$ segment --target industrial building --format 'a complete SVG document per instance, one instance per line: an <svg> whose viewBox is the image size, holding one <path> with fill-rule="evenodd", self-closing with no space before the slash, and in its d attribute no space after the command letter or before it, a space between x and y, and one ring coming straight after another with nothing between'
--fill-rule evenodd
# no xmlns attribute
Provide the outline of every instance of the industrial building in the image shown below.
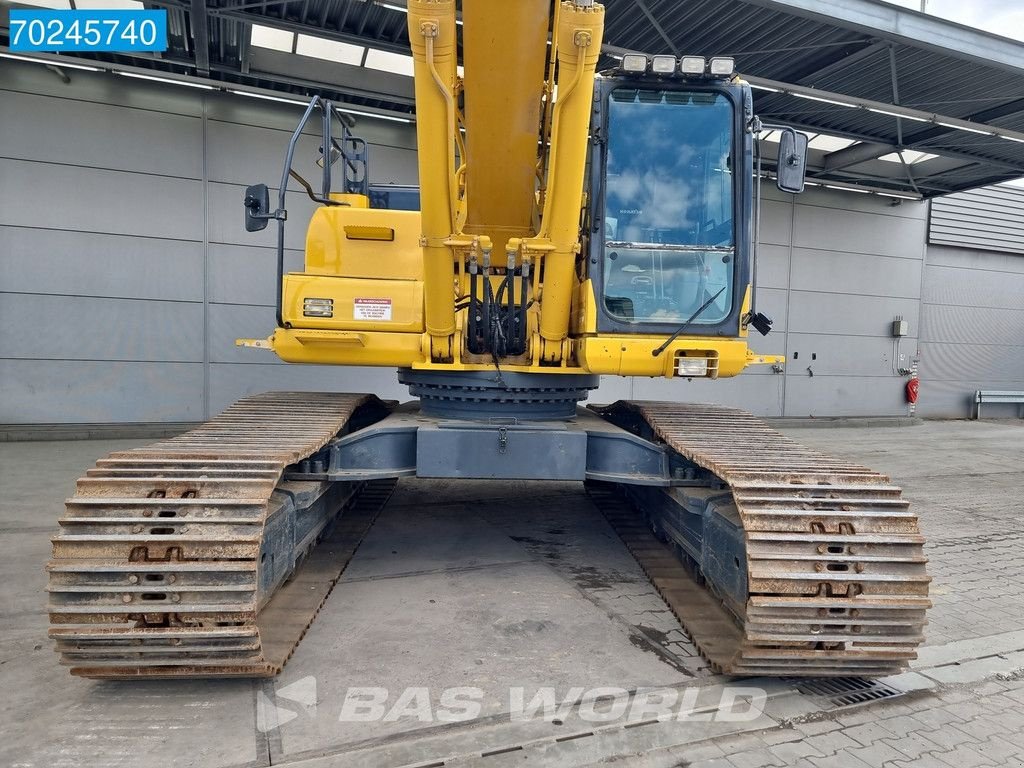
<svg viewBox="0 0 1024 768"><path fill-rule="evenodd" d="M96 459L186 431L246 396L267 392L367 392L392 401L410 399L393 366L301 365L235 342L275 333L276 228L246 232L243 204L247 187L265 181L275 197L290 136L313 96L331 99L352 135L366 140L370 189L418 200L417 108L406 1L392 0L153 0L0 2L0 220L0 473L3 545L0 682L7 693L0 733L0 763L7 765L395 766L550 765L1020 765L1024 755L1024 635L1016 504L1024 488L1024 140L1024 43L880 0L607 0L599 70L615 71L628 54L732 57L764 124L754 292L756 308L774 321L768 336L750 334L750 348L780 360L725 379L602 375L589 404L629 400L712 404L748 410L799 442L879 471L901 488L921 522L932 604L918 658L901 675L828 679L716 675L631 554L577 483L403 478L280 677L266 679L95 681L69 677L48 640L47 563L65 500ZM168 48L163 52L28 53L12 50L11 9L166 9ZM587 695L633 702L642 690L693 691L701 718L587 718ZM808 136L806 190L790 195L774 185L783 125ZM284 271L303 271L306 228L316 207L297 183L289 191ZM557 716L516 717L509 696L543 697L542 688L570 702ZM761 692L750 718L718 717L730 685ZM321 139L314 119L295 152L312 180ZM443 719L438 711L459 708L445 691L482 691L472 717ZM379 716L347 717L359 706L385 706Z"/></svg>

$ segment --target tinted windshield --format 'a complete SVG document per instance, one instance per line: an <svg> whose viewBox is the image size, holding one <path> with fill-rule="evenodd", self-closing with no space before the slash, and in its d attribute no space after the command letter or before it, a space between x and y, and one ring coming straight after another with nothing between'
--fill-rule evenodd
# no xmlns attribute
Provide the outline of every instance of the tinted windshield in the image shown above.
<svg viewBox="0 0 1024 768"><path fill-rule="evenodd" d="M707 324L718 323L728 315L732 305L734 227L733 208L732 104L720 93L648 91L617 89L610 98L605 193L605 309L617 319L628 322L683 322L722 287L726 290L693 322Z"/></svg>

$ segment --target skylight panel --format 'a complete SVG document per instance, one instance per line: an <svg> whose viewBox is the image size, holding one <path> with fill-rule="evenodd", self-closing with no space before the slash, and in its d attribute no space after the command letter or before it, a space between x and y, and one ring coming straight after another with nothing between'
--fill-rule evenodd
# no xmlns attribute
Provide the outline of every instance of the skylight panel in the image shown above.
<svg viewBox="0 0 1024 768"><path fill-rule="evenodd" d="M914 150L902 149L903 158L908 165L911 165L939 157L937 155ZM894 152L882 156L878 159L888 162L901 163L900 152Z"/></svg>
<svg viewBox="0 0 1024 768"><path fill-rule="evenodd" d="M823 134L819 134L809 141L809 146L814 149L819 149L828 152L837 151L846 148L857 142L851 139Z"/></svg>
<svg viewBox="0 0 1024 768"><path fill-rule="evenodd" d="M16 0L19 4L24 5L50 9L67 10L71 8L69 0Z"/></svg>
<svg viewBox="0 0 1024 768"><path fill-rule="evenodd" d="M286 31L255 24L252 24L251 43L253 46L286 52L291 52L293 48L295 34L291 32Z"/></svg>
<svg viewBox="0 0 1024 768"><path fill-rule="evenodd" d="M357 66L361 64L365 47L305 34L299 34L296 46L296 54Z"/></svg>
<svg viewBox="0 0 1024 768"><path fill-rule="evenodd" d="M413 58L411 56L368 48L366 54L365 66L371 68L400 75L413 76L414 72Z"/></svg>

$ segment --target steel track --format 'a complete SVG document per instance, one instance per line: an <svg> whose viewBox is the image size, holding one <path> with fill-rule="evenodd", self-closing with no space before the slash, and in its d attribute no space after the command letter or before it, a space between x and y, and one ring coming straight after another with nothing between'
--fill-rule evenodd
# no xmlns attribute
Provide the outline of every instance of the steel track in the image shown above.
<svg viewBox="0 0 1024 768"><path fill-rule="evenodd" d="M141 449L111 454L78 481L76 496L68 500L48 565L51 631L63 663L76 675L94 678L272 676L279 672L306 631L394 487L393 479L359 485L280 481L286 467L316 452L346 427L356 410L377 401L366 395L323 393L269 393L243 398L214 419L185 434ZM322 505L323 515L298 544L304 562L293 572L292 561L269 578L264 537L272 534L276 518L300 499ZM345 510L331 527L331 517L344 506Z"/></svg>
<svg viewBox="0 0 1024 768"><path fill-rule="evenodd" d="M688 461L712 473L731 490L746 542L748 596L744 605L729 605L704 586L704 580L681 563L679 546L658 540L649 524L610 486L589 488L592 496L714 670L733 675L879 676L903 671L923 639L929 580L917 518L889 478L858 465L803 447L744 411L714 406L652 402L619 403L598 412L615 423L644 423L650 435Z"/></svg>

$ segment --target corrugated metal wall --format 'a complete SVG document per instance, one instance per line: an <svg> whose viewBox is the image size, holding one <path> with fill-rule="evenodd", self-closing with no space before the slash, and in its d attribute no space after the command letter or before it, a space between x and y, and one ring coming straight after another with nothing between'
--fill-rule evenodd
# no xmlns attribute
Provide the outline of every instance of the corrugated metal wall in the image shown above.
<svg viewBox="0 0 1024 768"><path fill-rule="evenodd" d="M922 330L920 375L921 379L920 411L923 416L965 418L972 412L974 391L980 389L1024 390L1024 256L1019 255L933 245L928 248L923 303L925 322ZM985 406L985 417L1015 416L1019 410L1013 405Z"/></svg>
<svg viewBox="0 0 1024 768"><path fill-rule="evenodd" d="M1024 254L1024 189L1004 186L996 186L960 193L936 199L932 205L929 232L929 244Z"/></svg>
<svg viewBox="0 0 1024 768"><path fill-rule="evenodd" d="M258 235L243 232L241 202L244 185L278 178L288 135L298 118L298 108L182 88L153 86L110 76L75 72L66 86L45 68L4 62L0 66L0 361L0 424L184 421L204 419L244 393L280 388L374 391L389 397L406 398L391 369L345 369L285 365L267 352L235 348L235 337L265 335L273 329L273 227ZM902 345L907 364L917 345L927 205L813 188L797 199L767 189L762 226L759 308L776 319L774 333L752 339L756 350L788 357L785 375L760 367L732 380L694 382L608 377L594 399L657 398L730 403L769 416L904 415L903 379L895 374L890 324L897 314L909 320L911 335ZM371 143L373 181L415 183L414 135L409 126L362 119L357 128ZM304 220L310 210L298 195L290 199L289 260L298 267ZM298 154L311 158L317 146L309 140Z"/></svg>
<svg viewBox="0 0 1024 768"><path fill-rule="evenodd" d="M1002 186L969 191L934 200L931 207L923 296L924 322L921 341L921 412L924 416L962 418L972 413L974 392L979 389L1024 390L1024 200L1024 189ZM986 416L1015 416L1018 408L1012 405L998 405L985 408Z"/></svg>

